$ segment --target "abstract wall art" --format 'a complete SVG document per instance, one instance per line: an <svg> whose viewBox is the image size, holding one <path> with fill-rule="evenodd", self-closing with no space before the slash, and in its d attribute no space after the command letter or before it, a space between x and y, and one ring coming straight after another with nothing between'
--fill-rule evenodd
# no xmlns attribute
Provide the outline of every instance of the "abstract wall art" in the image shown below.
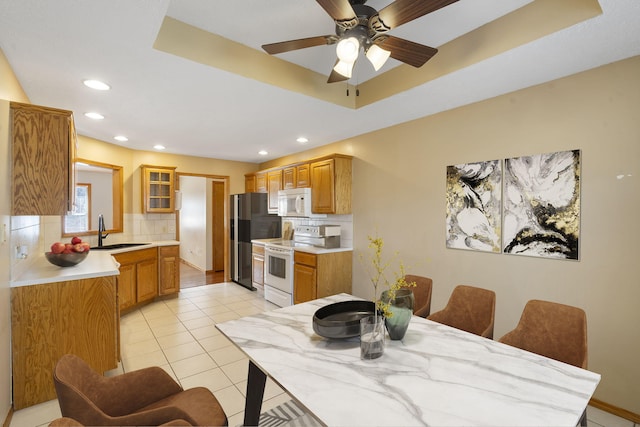
<svg viewBox="0 0 640 427"><path fill-rule="evenodd" d="M580 150L574 150L506 159L504 163L503 249L503 253L575 260L579 259L581 155Z"/></svg>
<svg viewBox="0 0 640 427"><path fill-rule="evenodd" d="M502 169L500 160L478 162L448 166L447 171L446 194L447 201L446 214L446 244L448 248L475 250L500 253L501 249L501 195Z"/></svg>

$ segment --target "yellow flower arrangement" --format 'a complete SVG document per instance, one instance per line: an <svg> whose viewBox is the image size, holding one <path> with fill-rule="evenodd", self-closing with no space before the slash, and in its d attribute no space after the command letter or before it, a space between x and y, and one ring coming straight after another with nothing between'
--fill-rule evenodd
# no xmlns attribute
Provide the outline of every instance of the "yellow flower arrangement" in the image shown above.
<svg viewBox="0 0 640 427"><path fill-rule="evenodd" d="M389 308L398 290L404 287L416 287L416 282L408 283L405 279L405 266L400 260L398 270L394 272L394 281L390 283L385 274L393 261L397 259L398 253L396 252L393 257L385 261L382 254L384 243L383 239L377 236L375 237L368 236L369 243L368 247L374 251L371 257L371 262L373 266L373 271L368 270L370 280L373 286L374 292L374 299L377 308L384 317L389 318L394 315ZM378 289L381 284L386 285L388 292L388 301L382 301L380 297L382 291L378 294Z"/></svg>

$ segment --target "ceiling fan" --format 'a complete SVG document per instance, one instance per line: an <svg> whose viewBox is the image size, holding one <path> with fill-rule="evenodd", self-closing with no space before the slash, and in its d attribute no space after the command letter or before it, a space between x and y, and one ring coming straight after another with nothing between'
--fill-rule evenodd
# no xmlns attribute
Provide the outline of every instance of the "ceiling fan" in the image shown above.
<svg viewBox="0 0 640 427"><path fill-rule="evenodd" d="M350 78L361 47L376 71L383 65L389 57L419 68L437 53L437 49L390 35L389 31L406 23L458 1L459 0L397 0L378 11L364 4L368 0L316 0L335 22L336 26L335 35L324 35L262 45L262 48L271 55L316 46L337 44L336 51L338 58L328 79L328 83L346 80Z"/></svg>

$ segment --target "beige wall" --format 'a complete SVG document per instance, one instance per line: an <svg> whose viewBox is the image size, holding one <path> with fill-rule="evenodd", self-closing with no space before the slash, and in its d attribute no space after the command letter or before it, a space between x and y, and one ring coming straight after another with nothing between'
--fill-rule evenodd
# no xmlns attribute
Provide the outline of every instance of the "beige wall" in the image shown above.
<svg viewBox="0 0 640 427"><path fill-rule="evenodd" d="M412 272L432 277L434 281L432 311L443 308L455 284L467 284L493 289L497 294L495 337L499 337L516 326L525 302L536 297L582 307L588 314L589 368L603 375L595 398L640 414L640 331L640 252L638 224L640 205L640 56L621 62L342 142L273 162L269 166L332 152L353 154L354 294L371 297L365 273L356 255L366 248L367 235L378 231L389 254L397 250ZM581 253L579 262L445 249L445 169L447 165L571 149L582 149L582 184Z"/></svg>
<svg viewBox="0 0 640 427"><path fill-rule="evenodd" d="M78 157L90 160L116 165L123 167L124 213L141 213L142 209L141 200L142 195L140 165L145 164L161 166L177 166L176 172L210 175L229 176L230 194L244 193L244 174L257 171L257 164L249 163L171 154L131 150L121 146L82 136L79 136Z"/></svg>

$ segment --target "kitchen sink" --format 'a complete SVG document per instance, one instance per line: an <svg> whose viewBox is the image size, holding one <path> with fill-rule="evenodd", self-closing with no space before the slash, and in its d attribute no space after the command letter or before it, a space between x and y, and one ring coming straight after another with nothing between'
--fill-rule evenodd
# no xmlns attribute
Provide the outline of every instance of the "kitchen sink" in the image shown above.
<svg viewBox="0 0 640 427"><path fill-rule="evenodd" d="M97 247L91 247L91 250L107 250L120 249L139 246L146 245L150 243L115 243L117 244L105 245L104 245L100 247L96 246Z"/></svg>

